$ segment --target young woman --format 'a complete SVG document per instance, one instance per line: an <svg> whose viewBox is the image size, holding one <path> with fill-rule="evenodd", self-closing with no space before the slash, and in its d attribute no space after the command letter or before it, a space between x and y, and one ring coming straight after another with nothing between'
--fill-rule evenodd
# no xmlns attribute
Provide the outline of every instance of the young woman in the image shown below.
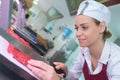
<svg viewBox="0 0 120 80"><path fill-rule="evenodd" d="M80 75L83 73L85 78L85 80L119 80L120 78L120 47L119 47L115 44L107 41L106 39L110 37L111 35L111 34L107 29L110 19L110 12L107 7L102 4L97 2L93 0L84 0L80 5L77 14L75 22L76 34L77 37L80 45L81 46L79 56L78 56L72 69L70 70L67 69L67 65L66 67L63 63L60 63L56 62L56 69L61 69L65 71L67 75L65 79L66 80L79 80ZM27 63L29 63L28 68L32 70L38 77L42 78L42 80L58 80L65 74L56 74L56 73L52 67L48 65L43 62L34 60L31 60Z"/></svg>

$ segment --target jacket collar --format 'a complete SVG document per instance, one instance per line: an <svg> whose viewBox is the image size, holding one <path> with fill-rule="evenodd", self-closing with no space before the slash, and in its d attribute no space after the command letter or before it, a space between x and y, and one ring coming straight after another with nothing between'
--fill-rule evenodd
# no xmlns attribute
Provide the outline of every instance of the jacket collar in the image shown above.
<svg viewBox="0 0 120 80"><path fill-rule="evenodd" d="M108 41L106 41L102 52L101 56L99 60L99 63L107 64L108 60L110 56L111 51L111 47ZM82 54L86 55L84 56L90 59L90 55L89 50L87 47L82 47L81 50L82 50Z"/></svg>
<svg viewBox="0 0 120 80"><path fill-rule="evenodd" d="M103 49L102 54L99 60L100 63L107 64L108 60L110 56L111 51L111 47L108 41L106 41Z"/></svg>

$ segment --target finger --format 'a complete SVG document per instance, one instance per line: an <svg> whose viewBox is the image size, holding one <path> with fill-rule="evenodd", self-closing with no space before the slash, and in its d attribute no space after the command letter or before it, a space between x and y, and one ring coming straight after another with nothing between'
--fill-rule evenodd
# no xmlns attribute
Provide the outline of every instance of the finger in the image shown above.
<svg viewBox="0 0 120 80"><path fill-rule="evenodd" d="M59 74L57 75L61 78L64 78L64 74Z"/></svg>
<svg viewBox="0 0 120 80"><path fill-rule="evenodd" d="M61 65L61 62L54 62L54 64L59 65Z"/></svg>
<svg viewBox="0 0 120 80"><path fill-rule="evenodd" d="M57 70L61 69L65 72L64 77L68 72L67 66L63 63L59 62L55 62L53 63L57 66L55 67Z"/></svg>
<svg viewBox="0 0 120 80"><path fill-rule="evenodd" d="M28 61L28 64L42 69L45 70L47 70L49 68L51 68L49 67L51 66L46 63L42 61L34 60L32 59Z"/></svg>
<svg viewBox="0 0 120 80"><path fill-rule="evenodd" d="M27 65L27 66L32 72L34 74L38 77L41 78L44 76L45 76L45 71L35 67L30 65Z"/></svg>
<svg viewBox="0 0 120 80"><path fill-rule="evenodd" d="M64 64L59 62L54 62L55 66L56 64L56 69L64 69Z"/></svg>

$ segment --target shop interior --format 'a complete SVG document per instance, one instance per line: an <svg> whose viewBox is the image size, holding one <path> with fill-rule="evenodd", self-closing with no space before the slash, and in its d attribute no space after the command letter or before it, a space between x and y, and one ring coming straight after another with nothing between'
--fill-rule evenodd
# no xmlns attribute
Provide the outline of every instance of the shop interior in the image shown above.
<svg viewBox="0 0 120 80"><path fill-rule="evenodd" d="M0 0L0 44L2 44L2 46L0 46L0 74L1 78L4 77L0 80L37 80L31 72L25 68L21 70L22 65L18 64L17 62L13 65L12 61L6 58L3 53L5 53L7 48L6 47L8 46L8 42L4 41L5 39L9 39L6 37L1 37L2 34L4 36L4 32L7 30L12 28L16 34L22 38L29 43L29 46L36 52L35 57L39 56L45 59L46 60L54 62L56 61L65 63L69 68L72 68L72 66L79 52L80 47L76 37L75 35L75 31L74 22L77 9L79 5L83 0L34 0ZM120 1L118 0L97 0L106 5L107 5L110 10L112 15L110 24L108 28L112 32L112 36L109 40L116 43L116 44L120 46L120 23L119 25L120 18L119 13L120 15ZM84 80L84 79L83 75L79 80ZM34 56L34 54L31 55ZM3 32L1 31L4 30ZM21 67L18 66L20 65Z"/></svg>

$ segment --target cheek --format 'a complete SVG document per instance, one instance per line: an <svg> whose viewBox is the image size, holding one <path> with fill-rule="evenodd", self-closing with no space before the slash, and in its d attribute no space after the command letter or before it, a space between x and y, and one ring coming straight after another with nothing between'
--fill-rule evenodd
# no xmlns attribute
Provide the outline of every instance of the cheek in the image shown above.
<svg viewBox="0 0 120 80"><path fill-rule="evenodd" d="M92 39L95 35L96 34L94 30L90 30L84 33L87 38L88 39Z"/></svg>
<svg viewBox="0 0 120 80"><path fill-rule="evenodd" d="M94 31L94 33L90 34L89 35L88 40L90 44L94 43L100 39L100 36L98 32Z"/></svg>
<svg viewBox="0 0 120 80"><path fill-rule="evenodd" d="M99 35L100 34L96 31L90 31L87 33L85 33L87 39L87 43L90 44L94 43L97 39L98 41Z"/></svg>

